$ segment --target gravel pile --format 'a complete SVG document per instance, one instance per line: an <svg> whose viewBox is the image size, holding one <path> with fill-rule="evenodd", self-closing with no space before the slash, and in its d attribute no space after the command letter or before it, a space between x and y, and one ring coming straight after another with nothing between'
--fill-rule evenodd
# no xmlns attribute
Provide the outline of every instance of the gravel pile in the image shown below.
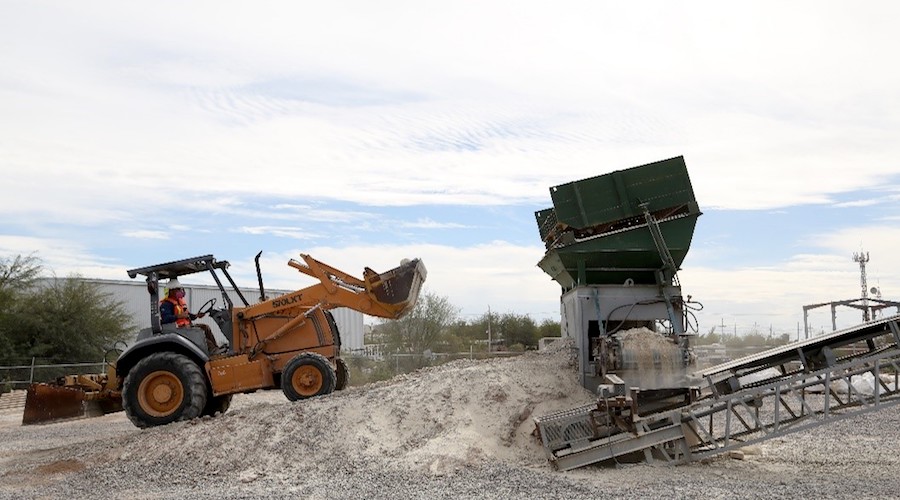
<svg viewBox="0 0 900 500"><path fill-rule="evenodd" d="M552 351L489 361L459 361L317 399L290 403L277 391L238 396L228 414L144 430L135 429L122 413L42 426L20 427L21 413L0 413L0 498L606 498L666 497L687 498L769 498L773 497L884 498L900 493L900 460L895 449L900 439L900 413L897 406L778 439L748 450L743 460L721 458L705 463L673 467L627 464L593 466L566 473L553 472L533 434L532 416L589 403L594 398L578 384L569 349L562 344Z"/></svg>

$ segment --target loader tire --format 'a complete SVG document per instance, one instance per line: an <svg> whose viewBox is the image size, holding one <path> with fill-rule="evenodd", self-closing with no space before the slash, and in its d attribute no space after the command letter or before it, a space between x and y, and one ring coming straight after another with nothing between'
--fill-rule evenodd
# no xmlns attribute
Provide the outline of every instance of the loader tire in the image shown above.
<svg viewBox="0 0 900 500"><path fill-rule="evenodd" d="M195 362L183 355L171 352L160 352L149 355L137 363L128 373L123 384L123 406L128 417L135 426L145 428L198 417L207 405L207 388L204 372Z"/></svg>
<svg viewBox="0 0 900 500"><path fill-rule="evenodd" d="M212 396L211 394L207 396L207 403L202 413L203 416L214 416L217 414L225 414L230 407L233 395L229 394L218 396Z"/></svg>
<svg viewBox="0 0 900 500"><path fill-rule="evenodd" d="M281 379L282 390L289 401L294 401L331 393L335 390L336 382L336 374L328 359L318 353L304 352L291 359L285 367Z"/></svg>
<svg viewBox="0 0 900 500"><path fill-rule="evenodd" d="M339 358L336 361L336 381L335 390L339 391L345 389L349 385L350 379L350 374L348 366L346 362L343 359Z"/></svg>

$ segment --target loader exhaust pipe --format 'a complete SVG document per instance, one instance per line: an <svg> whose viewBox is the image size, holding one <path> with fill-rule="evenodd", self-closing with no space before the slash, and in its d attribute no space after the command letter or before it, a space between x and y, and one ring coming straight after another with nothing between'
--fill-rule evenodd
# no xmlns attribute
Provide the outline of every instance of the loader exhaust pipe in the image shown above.
<svg viewBox="0 0 900 500"><path fill-rule="evenodd" d="M261 250L255 257L255 265L258 279L260 294L259 298L259 302L264 302L268 299L265 293L261 271L260 262L259 262L262 252Z"/></svg>

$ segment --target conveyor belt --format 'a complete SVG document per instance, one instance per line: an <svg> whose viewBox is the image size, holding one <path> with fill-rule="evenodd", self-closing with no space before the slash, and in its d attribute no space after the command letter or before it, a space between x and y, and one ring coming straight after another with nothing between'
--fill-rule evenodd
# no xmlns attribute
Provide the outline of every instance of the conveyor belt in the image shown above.
<svg viewBox="0 0 900 500"><path fill-rule="evenodd" d="M759 372L771 368L780 369L782 377L805 371L806 372L832 365L840 359L870 355L890 345L900 345L900 314L890 317L865 323L845 329L778 347L701 370L696 375L705 385L714 390L730 392L724 384L729 383L731 391L738 389L734 385L740 377ZM857 343L855 353L842 355L838 350Z"/></svg>

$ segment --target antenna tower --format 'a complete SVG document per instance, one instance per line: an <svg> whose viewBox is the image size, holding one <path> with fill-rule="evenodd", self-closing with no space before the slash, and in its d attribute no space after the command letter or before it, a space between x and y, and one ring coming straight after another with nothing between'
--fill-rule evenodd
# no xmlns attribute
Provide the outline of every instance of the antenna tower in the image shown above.
<svg viewBox="0 0 900 500"><path fill-rule="evenodd" d="M860 269L860 282L862 291L863 311L863 321L866 322L870 320L868 304L868 292L866 272L866 264L869 260L869 252L861 252L853 254L853 261L859 263Z"/></svg>

